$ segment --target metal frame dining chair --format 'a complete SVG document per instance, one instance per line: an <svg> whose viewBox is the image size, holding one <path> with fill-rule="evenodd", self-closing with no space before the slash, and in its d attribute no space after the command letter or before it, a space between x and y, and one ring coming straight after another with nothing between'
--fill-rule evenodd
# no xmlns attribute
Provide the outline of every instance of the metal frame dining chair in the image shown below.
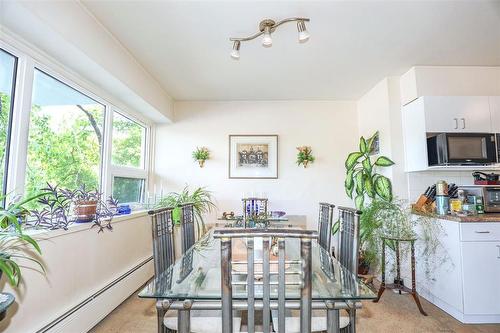
<svg viewBox="0 0 500 333"><path fill-rule="evenodd" d="M174 243L173 220L172 214L173 208L159 208L161 209L152 210L147 213L151 216L152 228L152 234L153 256L155 278L164 272L175 262ZM157 300L157 318L158 332L165 333L173 332L164 326L164 319L166 312L161 306L161 300ZM167 281L167 284L171 284L171 281Z"/></svg>
<svg viewBox="0 0 500 333"><path fill-rule="evenodd" d="M362 212L356 209L344 207L338 207L339 215L339 230L338 245L337 260L355 277L357 277L358 267L359 243L359 225ZM349 319L347 327L342 327L343 325L339 325L343 331L354 333L356 330L356 324L355 320L356 316L356 304L354 303L348 308ZM341 324L343 320L341 316Z"/></svg>
<svg viewBox="0 0 500 333"><path fill-rule="evenodd" d="M166 289L171 289L172 283L169 267L175 263L174 230L172 212L174 208L163 208L154 210L148 212L151 217L152 225L153 247L153 256L155 276L163 284ZM158 333L168 333L185 330L185 326L188 325L188 331L199 333L216 333L220 332L221 322L221 315L220 311L201 310L195 310L191 311L186 323L185 311L168 310L163 300L158 299L156 304L157 312L157 321ZM192 204L182 205L183 218L180 220L186 221L184 230L182 232L183 241L182 246L183 251L182 264L180 275L182 279L186 278L192 271L192 251L190 243L194 241L194 227L192 211ZM241 322L241 318L235 318L235 326ZM239 327L235 328L234 332L239 332ZM181 281L174 281L178 283Z"/></svg>
<svg viewBox="0 0 500 333"><path fill-rule="evenodd" d="M361 212L354 209L343 207L339 207L339 239L337 259L348 271L340 271L340 279L342 279L342 284L348 290L352 290L352 284L356 283L357 271L357 262L359 242L359 217ZM326 311L323 309L314 310L312 316L312 331L315 332L345 332L354 333L356 329L355 324L356 308L360 305L355 302L347 303L347 309L349 316L339 316L339 309L335 309L335 302L329 300L326 304ZM300 333L302 332L297 324L297 315L292 312L287 315L287 320L292 323L287 329L287 333ZM328 271L329 259L324 256L329 256L329 246L324 246L320 244L326 251L320 253L320 263L323 269ZM325 216L331 215L329 204L320 204L320 215L321 213L321 208L325 209ZM328 222L328 219L324 218L325 226Z"/></svg>
<svg viewBox="0 0 500 333"><path fill-rule="evenodd" d="M233 285L245 285L247 298L246 305L248 313L248 333L255 333L255 309L262 310L263 333L269 333L271 329L271 319L270 312L277 309L279 322L277 332L282 333L288 332L286 326L286 311L292 302L286 302L286 287L292 285L300 287L300 299L298 303L300 310L300 332L311 332L312 293L311 276L311 240L317 238L317 232L308 230L285 229L222 229L214 231L214 238L221 239L221 280L222 302L222 333L228 333L233 331ZM301 256L300 260L286 260L285 251L285 241L290 238L300 238L300 248ZM246 262L233 262L232 249L232 242L236 239L246 239ZM246 281L233 281L233 267L237 264L247 264ZM300 265L300 271L294 275L299 277L299 281L287 281L286 276L295 273L284 268L286 264ZM262 261L254 260L255 238L262 238L262 249L263 257ZM278 260L270 261L271 246L273 237L277 239L278 255ZM255 285L262 285L262 299L257 299L255 291ZM277 299L271 299L271 285L278 287ZM278 272L271 272L271 265L278 266ZM255 271L255 263L260 264L261 271ZM273 275L277 275L277 281L270 281ZM256 281L256 276L261 276L263 281Z"/></svg>
<svg viewBox="0 0 500 333"><path fill-rule="evenodd" d="M196 241L195 230L195 226L194 205L195 204L191 203L180 204L181 212L181 234L182 254L186 253L188 249L192 247Z"/></svg>
<svg viewBox="0 0 500 333"><path fill-rule="evenodd" d="M245 229L248 225L248 222L253 219L257 220L259 216L267 217L268 213L268 198L261 198L252 197L248 198L242 198L243 212L243 220Z"/></svg>
<svg viewBox="0 0 500 333"><path fill-rule="evenodd" d="M319 239L318 237L318 242L329 254L331 250L331 241L332 229L333 213L335 205L327 203L319 203L318 231Z"/></svg>

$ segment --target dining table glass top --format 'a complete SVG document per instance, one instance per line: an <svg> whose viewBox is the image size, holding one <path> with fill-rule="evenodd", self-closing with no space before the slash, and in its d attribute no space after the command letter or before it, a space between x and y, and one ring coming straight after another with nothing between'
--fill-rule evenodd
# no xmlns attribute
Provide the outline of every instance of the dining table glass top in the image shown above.
<svg viewBox="0 0 500 333"><path fill-rule="evenodd" d="M139 297L148 298L179 300L189 299L194 300L221 300L221 263L220 240L213 237L214 232L210 231L180 258L176 263L154 277L143 289L139 294ZM360 300L375 299L376 295L373 290L345 268L314 240L312 244L312 300L353 301ZM300 299L300 286L296 283L300 278L300 247L300 239L286 239L286 260L287 264L285 268L287 283L291 282L286 288L286 298L292 300ZM246 264L237 263L246 260L246 244L244 239L233 239L233 262L232 267L233 299L247 299L246 280ZM272 272L277 269L277 264L273 265L271 256L270 279L271 299L278 299L277 283L278 275ZM255 265L255 271L261 271L258 260L262 258L262 248L256 238L254 251ZM255 276L255 299L262 298L262 285L258 282L259 276Z"/></svg>

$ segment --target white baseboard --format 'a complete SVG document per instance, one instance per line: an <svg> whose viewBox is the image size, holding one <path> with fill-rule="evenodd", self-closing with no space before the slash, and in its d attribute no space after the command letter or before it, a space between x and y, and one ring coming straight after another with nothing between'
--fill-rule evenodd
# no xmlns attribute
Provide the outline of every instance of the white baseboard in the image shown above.
<svg viewBox="0 0 500 333"><path fill-rule="evenodd" d="M57 333L86 333L124 301L136 290L153 276L153 262L151 260L139 267L98 295L92 298L87 300L85 304L78 308L77 310L48 329L38 332Z"/></svg>

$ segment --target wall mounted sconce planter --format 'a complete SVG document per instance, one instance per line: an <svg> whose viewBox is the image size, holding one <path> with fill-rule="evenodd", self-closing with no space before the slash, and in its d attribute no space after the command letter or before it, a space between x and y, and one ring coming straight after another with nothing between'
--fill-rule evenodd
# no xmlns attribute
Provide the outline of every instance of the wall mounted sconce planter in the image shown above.
<svg viewBox="0 0 500 333"><path fill-rule="evenodd" d="M296 148L299 152L297 155L297 165L303 165L304 168L307 168L308 164L314 162L315 158L312 154L312 150L311 147L307 146L303 146L299 147Z"/></svg>
<svg viewBox="0 0 500 333"><path fill-rule="evenodd" d="M205 161L209 159L210 157L210 153L207 147L197 147L195 151L192 152L193 159L199 163L200 168L203 168L204 166Z"/></svg>

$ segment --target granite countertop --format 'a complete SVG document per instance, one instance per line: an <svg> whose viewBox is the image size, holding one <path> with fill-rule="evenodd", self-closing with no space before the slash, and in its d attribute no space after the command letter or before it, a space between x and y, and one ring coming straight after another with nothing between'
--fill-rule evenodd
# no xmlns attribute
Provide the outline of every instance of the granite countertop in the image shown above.
<svg viewBox="0 0 500 333"><path fill-rule="evenodd" d="M466 223L481 222L500 222L500 213L490 213L480 214L468 216L444 215L445 216L438 215L434 213L426 213L418 211L413 210L412 212L415 214L425 216L453 221Z"/></svg>

